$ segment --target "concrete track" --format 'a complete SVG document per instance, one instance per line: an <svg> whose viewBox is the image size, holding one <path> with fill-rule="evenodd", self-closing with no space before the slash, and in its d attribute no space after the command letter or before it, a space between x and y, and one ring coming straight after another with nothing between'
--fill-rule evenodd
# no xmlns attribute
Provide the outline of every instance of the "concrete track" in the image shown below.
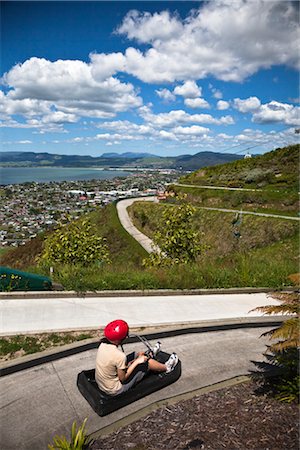
<svg viewBox="0 0 300 450"><path fill-rule="evenodd" d="M128 214L127 209L132 204L137 201L147 201L158 202L157 197L139 197L137 198L127 199L119 201L117 204L117 210L120 222L125 230L138 241L143 248L149 253L154 252L154 251L158 252L161 250L156 246L154 245L152 240L138 230L133 224Z"/></svg>
<svg viewBox="0 0 300 450"><path fill-rule="evenodd" d="M81 297L75 294L65 297L63 292L59 297L55 296L48 298L35 297L32 292L33 298L22 298L22 294L14 293L13 297L0 300L1 324L1 334L6 335L69 330L92 329L97 329L104 326L110 321L120 317L127 321L131 327L139 327L165 325L221 319L259 317L262 313L248 312L259 306L279 303L276 299L269 297L267 293L241 293L231 294L193 295L180 295L132 296L120 297L116 293L114 297L102 296Z"/></svg>
<svg viewBox="0 0 300 450"><path fill-rule="evenodd" d="M254 361L263 361L267 340L259 337L267 328L248 328L243 329L183 335L162 339L162 346L165 351L176 351L182 362L182 377L174 384L163 389L103 418L96 415L76 388L77 375L81 370L93 368L95 364L96 349L61 359L6 376L1 381L1 450L45 450L55 434L69 436L72 423L75 418L79 424L88 416L87 429L89 433L107 432L107 425L111 428L124 424L124 420L130 421L130 414L145 415L159 401L192 391L237 376L246 374L255 369ZM124 350L129 352L141 346L136 344L127 344Z"/></svg>

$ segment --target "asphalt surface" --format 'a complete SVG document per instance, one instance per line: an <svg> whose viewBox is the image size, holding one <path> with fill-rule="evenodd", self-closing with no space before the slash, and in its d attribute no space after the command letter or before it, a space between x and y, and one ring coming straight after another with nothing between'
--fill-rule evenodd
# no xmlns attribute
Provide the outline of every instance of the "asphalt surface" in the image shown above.
<svg viewBox="0 0 300 450"><path fill-rule="evenodd" d="M248 328L232 330L187 334L161 339L163 350L169 352L176 351L182 362L182 376L177 382L121 409L105 417L99 417L80 394L76 386L77 374L81 371L95 367L96 349L63 358L6 376L1 379L1 450L44 450L56 434L69 436L72 423L75 419L79 425L87 417L87 433L104 434L148 413L160 403L168 403L173 396L182 394L193 395L193 391L238 376L248 374L256 369L255 362L264 360L263 354L266 349L267 339L259 336L269 328ZM141 344L129 344L124 346L126 352L141 348Z"/></svg>

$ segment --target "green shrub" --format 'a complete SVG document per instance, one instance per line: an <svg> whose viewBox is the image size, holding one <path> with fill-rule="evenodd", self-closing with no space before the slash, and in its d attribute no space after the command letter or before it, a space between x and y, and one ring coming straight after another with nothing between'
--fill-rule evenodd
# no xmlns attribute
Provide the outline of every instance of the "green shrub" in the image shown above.
<svg viewBox="0 0 300 450"><path fill-rule="evenodd" d="M109 263L109 252L105 239L98 235L94 225L89 220L81 219L59 228L46 238L43 253L40 259L40 264L44 263L49 264L60 263L71 264L82 263L80 264L99 263Z"/></svg>
<svg viewBox="0 0 300 450"><path fill-rule="evenodd" d="M269 364L279 369L279 374L274 378L267 379L267 384L269 389L275 396L278 400L290 403L299 399L299 382L300 380L298 370L299 352L300 342L299 327L300 323L298 294L283 294L283 298L279 298L282 304L276 305L272 305L261 307L255 309L269 315L276 314L285 314L291 316L279 326L267 332L262 334L262 336L268 336L277 342L267 347L272 354L268 355Z"/></svg>
<svg viewBox="0 0 300 450"><path fill-rule="evenodd" d="M154 243L161 251L151 253L149 257L145 262L145 266L158 266L178 264L194 262L199 254L201 249L198 232L194 231L192 228L192 217L196 210L193 206L187 203L166 208L163 212L162 219L159 229L154 235L153 239Z"/></svg>
<svg viewBox="0 0 300 450"><path fill-rule="evenodd" d="M81 426L77 429L76 421L74 421L72 426L71 433L71 441L68 441L65 436L55 436L53 440L53 444L48 444L48 450L82 450L86 449L89 444L91 443L91 439L87 437L85 429L87 418L86 418Z"/></svg>

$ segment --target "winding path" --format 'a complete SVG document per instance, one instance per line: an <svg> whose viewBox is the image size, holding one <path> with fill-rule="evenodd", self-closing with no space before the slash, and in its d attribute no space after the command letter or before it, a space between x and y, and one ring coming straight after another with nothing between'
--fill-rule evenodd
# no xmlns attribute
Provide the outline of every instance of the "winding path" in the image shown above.
<svg viewBox="0 0 300 450"><path fill-rule="evenodd" d="M150 197L140 197L122 200L117 203L117 210L120 221L123 227L133 238L137 240L140 244L148 253L155 252L160 252L159 247L155 246L152 240L148 237L139 231L133 224L131 220L127 211L127 208L135 202L138 201L147 201L158 202L157 197L152 196Z"/></svg>
<svg viewBox="0 0 300 450"><path fill-rule="evenodd" d="M158 202L157 197L152 196L150 197L140 197L128 199L120 200L117 204L117 210L120 222L124 228L133 238L137 240L140 244L148 253L155 252L160 252L160 248L156 246L151 239L139 231L133 224L131 220L127 211L127 208L137 201L147 201ZM300 221L300 217L287 216L265 213L261 213L248 211L244 211L233 209L220 208L208 207L201 207L201 206L197 208L207 210L218 211L228 213L239 213L245 215L252 215L265 217L269 217L287 220L293 220ZM238 189L236 188L221 188L224 189ZM212 187L206 187L209 188L214 188Z"/></svg>

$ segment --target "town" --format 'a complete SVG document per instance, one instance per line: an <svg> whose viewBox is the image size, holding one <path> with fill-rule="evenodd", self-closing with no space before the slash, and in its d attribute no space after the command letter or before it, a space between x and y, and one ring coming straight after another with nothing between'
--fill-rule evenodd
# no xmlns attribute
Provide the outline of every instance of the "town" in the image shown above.
<svg viewBox="0 0 300 450"><path fill-rule="evenodd" d="M156 171L141 171L126 177L119 177L109 180L94 180L41 183L31 182L1 186L0 191L0 218L1 222L0 231L0 247L16 247L35 237L40 233L52 229L59 224L64 224L98 208L121 198L163 194L166 184L174 182L184 173L173 170L158 170Z"/></svg>

